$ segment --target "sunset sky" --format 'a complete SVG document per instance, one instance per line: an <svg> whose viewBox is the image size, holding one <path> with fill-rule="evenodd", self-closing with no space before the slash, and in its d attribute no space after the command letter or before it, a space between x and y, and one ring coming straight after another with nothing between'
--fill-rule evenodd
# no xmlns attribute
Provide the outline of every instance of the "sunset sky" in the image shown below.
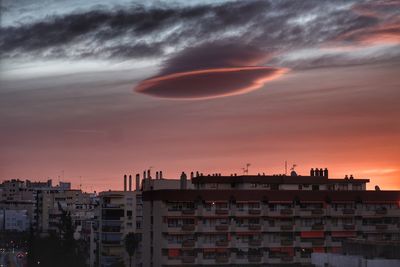
<svg viewBox="0 0 400 267"><path fill-rule="evenodd" d="M62 175L77 188L81 180L84 190L121 189L123 174L135 174L151 167L153 171L162 170L167 178L175 178L183 171L199 171L205 173L240 174L246 163L251 163L249 174L261 172L272 174L283 173L285 159L289 165L296 164L298 173L306 175L312 167L328 167L331 177L339 178L352 174L357 178L371 178L370 189L379 184L382 189L400 190L400 1L291 1L287 0L253 1L110 1L2 0L1 5L0 52L0 181L12 178L46 180L50 177L56 182Z"/></svg>

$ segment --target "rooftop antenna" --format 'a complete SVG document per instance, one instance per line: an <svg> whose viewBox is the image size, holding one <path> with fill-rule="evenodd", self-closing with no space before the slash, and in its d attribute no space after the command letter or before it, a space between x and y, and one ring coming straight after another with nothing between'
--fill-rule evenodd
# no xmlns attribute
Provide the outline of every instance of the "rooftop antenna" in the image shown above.
<svg viewBox="0 0 400 267"><path fill-rule="evenodd" d="M287 161L285 159L285 177L287 174Z"/></svg>
<svg viewBox="0 0 400 267"><path fill-rule="evenodd" d="M243 169L243 173L248 175L249 170L249 166L251 166L250 162L249 164L248 162L245 167L246 168L241 168Z"/></svg>

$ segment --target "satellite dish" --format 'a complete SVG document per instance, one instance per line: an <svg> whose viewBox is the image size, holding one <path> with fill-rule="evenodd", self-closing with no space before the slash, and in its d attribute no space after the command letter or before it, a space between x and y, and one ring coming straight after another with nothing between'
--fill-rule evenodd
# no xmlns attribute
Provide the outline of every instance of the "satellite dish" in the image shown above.
<svg viewBox="0 0 400 267"><path fill-rule="evenodd" d="M377 184L375 187L375 191L380 191L380 188Z"/></svg>

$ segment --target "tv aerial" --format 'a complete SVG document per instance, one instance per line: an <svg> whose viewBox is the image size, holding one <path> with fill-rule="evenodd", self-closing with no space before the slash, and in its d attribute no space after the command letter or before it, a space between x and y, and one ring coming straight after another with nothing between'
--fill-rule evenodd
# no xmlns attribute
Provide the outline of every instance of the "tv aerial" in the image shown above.
<svg viewBox="0 0 400 267"><path fill-rule="evenodd" d="M249 164L248 162L244 168L241 169L243 169L243 173L247 175L248 175L249 171L249 166L251 166L250 162Z"/></svg>

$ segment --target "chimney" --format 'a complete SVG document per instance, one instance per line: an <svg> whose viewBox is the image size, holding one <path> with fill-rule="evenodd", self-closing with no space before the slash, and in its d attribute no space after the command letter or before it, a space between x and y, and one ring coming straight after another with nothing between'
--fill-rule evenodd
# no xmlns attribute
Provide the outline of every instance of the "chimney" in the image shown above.
<svg viewBox="0 0 400 267"><path fill-rule="evenodd" d="M151 175L150 170L151 169L147 170L147 175L149 179L151 179Z"/></svg>
<svg viewBox="0 0 400 267"><path fill-rule="evenodd" d="M324 170L324 177L328 178L328 170L326 167Z"/></svg>
<svg viewBox="0 0 400 267"><path fill-rule="evenodd" d="M138 191L140 190L140 175L138 174L136 174L136 183L135 190Z"/></svg>
<svg viewBox="0 0 400 267"><path fill-rule="evenodd" d="M143 171L143 179L146 179L146 171Z"/></svg>
<svg viewBox="0 0 400 267"><path fill-rule="evenodd" d="M129 191L132 191L132 175L129 175Z"/></svg>
<svg viewBox="0 0 400 267"><path fill-rule="evenodd" d="M311 168L310 172L310 176L314 176L315 173L313 168Z"/></svg>
<svg viewBox="0 0 400 267"><path fill-rule="evenodd" d="M124 175L124 191L127 191L127 175Z"/></svg>
<svg viewBox="0 0 400 267"><path fill-rule="evenodd" d="M180 178L180 189L187 189L187 176L183 171Z"/></svg>
<svg viewBox="0 0 400 267"><path fill-rule="evenodd" d="M194 175L193 171L192 173L191 171L190 178L193 179Z"/></svg>
<svg viewBox="0 0 400 267"><path fill-rule="evenodd" d="M321 176L322 178L323 174L323 169L322 168L318 170L320 171L318 172L319 176Z"/></svg>
<svg viewBox="0 0 400 267"><path fill-rule="evenodd" d="M159 172L157 170L156 175L156 179L159 179Z"/></svg>
<svg viewBox="0 0 400 267"><path fill-rule="evenodd" d="M163 179L163 174L161 170L159 173L159 179Z"/></svg>

